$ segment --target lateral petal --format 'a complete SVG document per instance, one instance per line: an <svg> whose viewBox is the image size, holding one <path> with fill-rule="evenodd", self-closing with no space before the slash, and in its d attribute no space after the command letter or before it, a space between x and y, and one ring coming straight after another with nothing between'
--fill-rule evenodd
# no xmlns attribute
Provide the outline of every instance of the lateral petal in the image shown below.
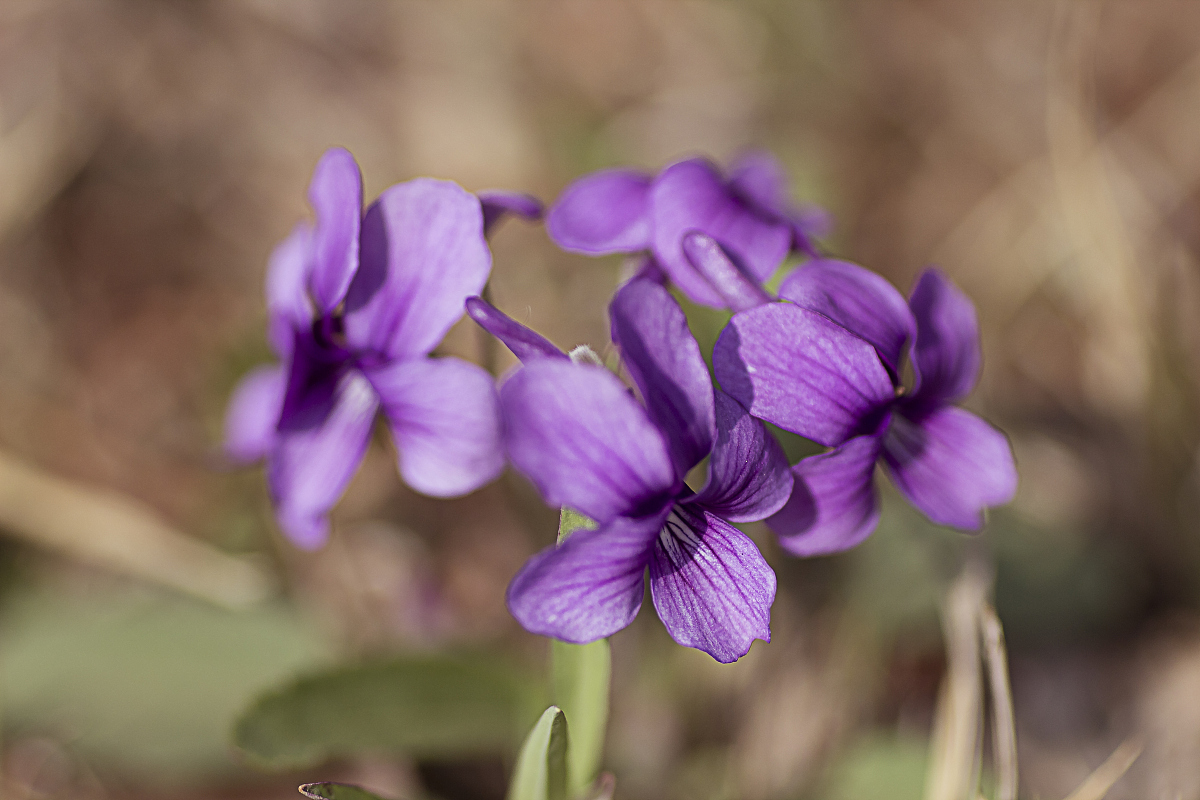
<svg viewBox="0 0 1200 800"><path fill-rule="evenodd" d="M650 232L647 208L647 200L652 178L644 173L626 169L606 169L581 178L568 186L547 212L546 227L551 239L564 250L594 255L644 250L650 248Z"/></svg>
<svg viewBox="0 0 1200 800"><path fill-rule="evenodd" d="M501 312L478 295L466 299L465 307L468 314L479 325L502 342L518 358L523 361L540 357L552 357L565 359L569 357L544 337Z"/></svg>
<svg viewBox="0 0 1200 800"><path fill-rule="evenodd" d="M983 509L1012 500L1017 484L1017 474L1010 445L1004 434L974 414L954 407L944 407L915 422L900 414L895 414L883 442L884 464L893 482L908 500L935 523L976 531L983 525Z"/></svg>
<svg viewBox="0 0 1200 800"><path fill-rule="evenodd" d="M273 446L276 438L276 428L280 418L286 386L286 376L281 365L258 367L244 377L236 388L229 402L226 414L224 428L225 432L224 449L229 457L238 463L250 463L265 457Z"/></svg>
<svg viewBox="0 0 1200 800"><path fill-rule="evenodd" d="M735 314L720 335L714 349L714 369L723 389L750 411L752 415L827 446L835 446L875 425L894 395L893 383L873 346L820 314L788 303L772 303Z"/></svg>
<svg viewBox="0 0 1200 800"><path fill-rule="evenodd" d="M909 301L917 325L912 359L917 382L910 402L923 408L952 403L966 396L976 384L981 366L981 356L978 324L974 306L970 299L937 269L931 268L923 272L916 283Z"/></svg>
<svg viewBox="0 0 1200 800"><path fill-rule="evenodd" d="M751 540L739 530L710 513L676 506L659 535L650 560L651 593L656 610L673 639L680 644L702 650L721 663L731 663L746 654L755 638L770 642L770 609L776 593L776 576Z"/></svg>
<svg viewBox="0 0 1200 800"><path fill-rule="evenodd" d="M483 217L483 229L485 237L506 216L513 214L529 221L536 221L542 217L544 208L540 200L529 194L505 190L486 190L475 193L480 200Z"/></svg>
<svg viewBox="0 0 1200 800"><path fill-rule="evenodd" d="M313 266L309 281L312 296L321 313L329 313L342 301L358 267L360 225L362 220L363 192L360 172L352 155L343 148L333 148L325 152L316 166L308 190L308 198L316 213L317 223L313 237Z"/></svg>
<svg viewBox="0 0 1200 800"><path fill-rule="evenodd" d="M492 377L482 368L456 358L420 358L386 365L365 372L378 395L398 450L400 474L408 485L426 495L444 497L466 494L493 480L503 470L504 458L500 430L499 406Z"/></svg>
<svg viewBox="0 0 1200 800"><path fill-rule="evenodd" d="M665 439L647 414L615 376L601 367L548 358L531 361L512 373L499 389L506 450L515 467L534 482L549 506L568 506L603 524L618 516L640 516L656 512L668 502L677 480Z"/></svg>
<svg viewBox="0 0 1200 800"><path fill-rule="evenodd" d="M609 307L612 339L620 347L624 363L642 395L650 418L667 439L676 472L680 479L710 452L716 435L711 377L682 309L663 286L647 280L632 280L617 290Z"/></svg>
<svg viewBox="0 0 1200 800"><path fill-rule="evenodd" d="M770 302L774 299L763 287L759 281L713 238L700 232L693 232L685 235L683 242L683 251L692 267L703 276L722 298L725 306L736 312Z"/></svg>

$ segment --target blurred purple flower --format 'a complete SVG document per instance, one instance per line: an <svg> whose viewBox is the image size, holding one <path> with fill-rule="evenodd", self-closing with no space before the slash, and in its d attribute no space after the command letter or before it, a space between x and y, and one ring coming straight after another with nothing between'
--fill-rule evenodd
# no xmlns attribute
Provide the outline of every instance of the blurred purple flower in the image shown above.
<svg viewBox="0 0 1200 800"><path fill-rule="evenodd" d="M267 275L268 338L281 364L254 370L235 390L226 417L226 452L245 463L265 457L270 491L281 528L298 547L318 548L328 536L328 512L342 494L366 451L378 408L382 408L398 449L400 474L415 490L440 497L470 492L495 477L503 467L497 401L491 377L479 367L454 358L426 357L463 313L463 299L482 290L492 263L483 234L482 202L453 183L423 178L390 187L362 214L362 181L353 157L343 149L331 149L318 162L307 194L316 214L316 226L301 223L272 253Z"/></svg>
<svg viewBox="0 0 1200 800"><path fill-rule="evenodd" d="M879 504L872 477L878 460L902 494L934 522L964 529L980 529L985 508L1010 501L1018 479L1007 437L980 418L952 405L967 395L977 380L981 362L976 315L970 300L936 269L924 271L907 302L885 279L853 263L824 260L797 270L782 283L779 295L790 302L761 305L734 315L714 349L715 372L723 388L760 418L834 449L793 466L794 490L788 504L767 521L788 551L800 556L835 552L857 545L871 533L879 520ZM916 386L907 395L898 380L906 348L910 349Z"/></svg>
<svg viewBox="0 0 1200 800"><path fill-rule="evenodd" d="M549 235L563 249L593 255L646 252L650 255L643 273L666 276L693 301L715 307L726 307L726 301L691 261L683 247L686 234L696 230L713 238L758 282L768 279L792 250L818 255L811 239L828 231L829 216L816 208L796 209L789 200L784 173L776 160L766 153L750 153L737 160L727 178L706 159L695 158L671 164L655 176L629 169L606 169L577 180L565 190L548 212L546 222Z"/></svg>
<svg viewBox="0 0 1200 800"><path fill-rule="evenodd" d="M677 643L703 650L721 662L731 662L745 654L756 637L769 641L769 615L776 588L775 576L751 540L729 523L764 519L785 504L792 485L786 459L775 439L733 399L714 389L698 346L677 303L663 287L647 280L633 280L617 291L610 307L612 335L645 405L639 404L618 378L601 366L573 362L547 341L479 300L468 301L469 313L525 361L500 387L506 449L513 464L536 484L547 503L577 510L599 523L596 530L581 530L533 557L510 583L507 605L528 631L582 644L610 635L631 623L642 603L644 573L649 567L651 594L658 614ZM686 486L685 475L709 456L709 482L697 495Z"/></svg>

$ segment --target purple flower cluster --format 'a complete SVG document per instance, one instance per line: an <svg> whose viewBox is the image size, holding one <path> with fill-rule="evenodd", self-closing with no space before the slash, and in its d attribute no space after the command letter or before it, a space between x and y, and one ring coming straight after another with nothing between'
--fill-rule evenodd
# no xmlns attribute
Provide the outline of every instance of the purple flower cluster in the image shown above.
<svg viewBox="0 0 1200 800"><path fill-rule="evenodd" d="M361 181L350 154L333 149L316 168L309 194L318 223L300 226L272 255L267 284L270 340L282 364L252 372L235 393L227 421L227 450L240 460L266 459L270 489L282 529L300 546L318 546L328 534L327 516L362 457L380 408L400 452L400 474L416 490L441 497L469 492L497 476L506 459L534 483L547 503L579 511L596 522L534 556L511 582L507 600L512 614L529 631L582 644L627 627L641 607L647 570L654 607L673 639L728 663L747 653L754 639L769 640L775 577L756 545L733 524L765 520L788 553L810 555L843 551L868 537L880 518L873 471L879 461L901 493L934 522L964 529L980 529L986 508L1008 502L1016 488L1016 469L1004 434L955 405L973 389L980 369L979 334L973 306L938 270L925 271L907 300L883 278L857 265L824 257L814 242L830 225L823 211L791 205L781 169L768 155L744 156L727 175L700 158L674 163L655 175L619 169L597 172L570 185L546 216L549 235L563 249L590 254L636 253L642 269L612 297L610 335L621 357L617 374L591 359L576 359L479 298L491 266L484 232L505 212L537 219L542 208L529 196L506 192L469 194L451 183L422 179L392 186L363 215ZM462 313L466 311L521 359L498 387L478 366L428 355ZM734 311L713 352L715 383L668 283L694 302ZM766 421L830 448L790 467ZM804 259L773 296L762 285L793 253ZM687 479L704 465L708 476L697 491Z"/></svg>

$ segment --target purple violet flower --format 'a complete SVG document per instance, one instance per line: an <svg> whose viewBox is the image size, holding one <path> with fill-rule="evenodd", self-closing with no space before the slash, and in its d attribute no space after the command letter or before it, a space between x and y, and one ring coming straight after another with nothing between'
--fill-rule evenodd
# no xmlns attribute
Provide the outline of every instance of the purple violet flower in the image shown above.
<svg viewBox="0 0 1200 800"><path fill-rule="evenodd" d="M677 303L661 285L636 278L618 290L610 307L612 336L645 406L609 371L597 365L573 362L551 344L477 298L468 301L468 312L524 361L500 386L506 449L513 464L535 483L547 503L574 509L597 521L599 528L579 531L533 557L510 583L507 599L511 613L528 631L582 644L608 636L627 626L640 610L647 567L654 606L672 637L681 644L701 649L725 664L743 656L756 638L770 641L769 616L776 588L776 577L751 540L730 523L760 520L780 509L791 492L791 479L784 453L772 436L733 399L714 388L697 344ZM687 487L684 476L709 456L709 483L697 494Z"/></svg>
<svg viewBox="0 0 1200 800"><path fill-rule="evenodd" d="M690 260L683 246L685 235L696 230L715 239L760 282L768 279L792 250L818 256L811 238L827 231L830 217L818 208L795 209L788 198L784 173L776 160L766 153L750 153L737 160L727 178L709 160L695 158L673 163L654 176L635 170L617 168L598 171L571 184L548 211L546 222L548 234L562 249L592 255L647 252L649 256L641 274L668 277L684 294L697 303L720 308L727 303Z"/></svg>
<svg viewBox="0 0 1200 800"><path fill-rule="evenodd" d="M483 289L492 261L484 238L482 201L450 182L421 178L389 187L363 214L361 177L353 157L344 149L330 149L317 164L307 194L316 214L316 226L300 223L271 255L266 284L270 342L281 364L254 370L235 390L226 417L226 451L238 462L266 459L269 488L281 529L300 548L318 548L328 536L328 513L343 492L367 449L377 411L381 407L399 451L399 470L407 484L426 495L449 496L468 493L494 478L503 467L497 400L492 379L482 368L455 358L427 357L463 312L464 299Z"/></svg>
<svg viewBox="0 0 1200 800"><path fill-rule="evenodd" d="M1006 436L975 415L953 406L974 388L981 364L978 327L972 302L940 272L930 268L921 275L908 302L884 278L849 262L825 260L798 269L783 282L779 295L790 302L763 304L735 314L714 348L714 369L723 388L756 416L834 449L793 466L794 490L787 505L767 521L786 550L800 556L840 551L858 544L874 530L880 515L872 477L878 460L904 496L935 523L973 530L982 527L984 508L1008 502L1016 491L1017 472ZM910 349L915 388L907 394L898 379L906 349Z"/></svg>

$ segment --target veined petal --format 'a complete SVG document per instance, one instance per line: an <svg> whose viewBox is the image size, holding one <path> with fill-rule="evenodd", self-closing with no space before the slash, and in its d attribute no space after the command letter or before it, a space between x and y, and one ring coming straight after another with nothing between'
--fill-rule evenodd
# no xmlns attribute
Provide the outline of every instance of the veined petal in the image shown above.
<svg viewBox="0 0 1200 800"><path fill-rule="evenodd" d="M853 263L829 259L817 259L795 270L780 285L779 296L802 307L820 313L874 345L884 362L895 375L899 373L905 346L916 336L916 323L905 299L887 280L873 272Z"/></svg>
<svg viewBox="0 0 1200 800"><path fill-rule="evenodd" d="M680 479L710 452L715 438L712 383L708 370L682 310L664 287L650 281L632 280L617 290L610 305L611 335L620 348L624 362L644 398L648 415L667 438L676 472Z"/></svg>
<svg viewBox="0 0 1200 800"><path fill-rule="evenodd" d="M389 187L368 210L363 221L361 263L346 298L345 337L351 347L397 359L409 358L428 354L463 313L465 299L480 292L490 272L491 257L483 236L481 203L476 198L452 182L421 178Z"/></svg>
<svg viewBox="0 0 1200 800"><path fill-rule="evenodd" d="M563 249L593 255L644 250L650 247L650 233L647 209L647 200L652 178L641 172L625 169L606 169L581 178L567 187L547 213L546 226L550 238Z"/></svg>
<svg viewBox="0 0 1200 800"><path fill-rule="evenodd" d="M249 463L264 458L274 445L286 387L286 376L280 364L257 368L244 377L236 388L230 400L225 419L225 432L224 449L231 459L241 463Z"/></svg>
<svg viewBox="0 0 1200 800"><path fill-rule="evenodd" d="M325 153L316 166L308 191L309 200L316 213L317 223L313 238L313 266L309 281L312 296L321 313L329 313L342 301L358 267L359 235L362 217L363 193L360 171L352 155L343 148L332 148Z"/></svg>
<svg viewBox="0 0 1200 800"><path fill-rule="evenodd" d="M796 556L811 556L840 552L859 544L876 528L880 514L878 496L873 477L875 464L882 448L882 438L874 433L851 439L833 451L803 459L791 469L795 479L791 497L779 512L766 521L776 534L782 547Z"/></svg>
<svg viewBox="0 0 1200 800"><path fill-rule="evenodd" d="M574 643L587 643L611 635L627 626L636 617L642 601L646 565L665 516L665 512L642 518L617 517L597 530L577 530L558 545L547 548L531 558L512 581L507 591L507 606L514 617L528 631Z"/></svg>
<svg viewBox="0 0 1200 800"><path fill-rule="evenodd" d="M501 312L492 305L478 296L467 298L465 305L467 313L483 328L502 342L518 358L523 361L540 357L568 358L566 354L544 337Z"/></svg>
<svg viewBox="0 0 1200 800"><path fill-rule="evenodd" d="M654 253L661 265L681 291L696 302L718 308L724 306L724 300L692 266L683 252L683 237L689 232L695 230L708 234L740 259L750 273L760 280L768 278L785 258L790 248L792 236L790 228L785 222L762 215L740 200L726 185L714 166L702 159L691 159L668 166L654 182L650 196Z"/></svg>
<svg viewBox="0 0 1200 800"><path fill-rule="evenodd" d="M544 209L541 201L529 194L504 190L486 190L475 193L480 200L483 217L483 229L485 236L489 234L496 224L509 214L514 214L527 220L534 221L542 217Z"/></svg>
<svg viewBox="0 0 1200 800"><path fill-rule="evenodd" d="M307 288L308 275L311 268L311 227L301 222L273 251L269 259L266 280L266 292L268 316L268 340L277 356L285 361L291 357L296 331L312 329L313 311Z"/></svg>
<svg viewBox="0 0 1200 800"><path fill-rule="evenodd" d="M408 485L426 495L444 497L461 495L475 490L498 476L504 465L498 402L492 377L480 367L455 358L421 358L393 363L366 371L367 377L378 394L398 450L400 474Z"/></svg>
<svg viewBox="0 0 1200 800"><path fill-rule="evenodd" d="M367 447L378 402L374 391L362 374L355 371L345 371L335 388L332 405L323 417L281 429L275 448L268 458L267 478L280 526L291 541L301 548L314 549L322 545L328 536L329 527L327 515L342 494L361 461Z"/></svg>
<svg viewBox="0 0 1200 800"><path fill-rule="evenodd" d="M709 479L703 490L689 502L732 522L748 522L764 519L780 509L792 492L792 478L785 453L772 435L737 402L722 391L716 390L716 419L718 435L709 464Z"/></svg>
<svg viewBox="0 0 1200 800"><path fill-rule="evenodd" d="M1011 448L1005 435L980 418L962 409L946 406L916 421L895 414L884 439L884 462L891 479L910 502L936 523L972 530L982 527L984 508L1009 502L1015 493L1017 476Z"/></svg>
<svg viewBox="0 0 1200 800"><path fill-rule="evenodd" d="M499 388L506 449L514 466L533 481L549 506L568 506L603 524L618 516L640 516L657 512L670 498L677 480L665 439L646 413L616 377L601 367L548 358L533 360L518 369Z"/></svg>
<svg viewBox="0 0 1200 800"><path fill-rule="evenodd" d="M893 384L874 347L822 315L788 303L773 303L735 314L721 334L714 349L714 371L724 390L756 416L827 446L834 446L874 425L894 396Z"/></svg>
<svg viewBox="0 0 1200 800"><path fill-rule="evenodd" d="M917 380L911 402L925 409L954 402L966 396L975 385L980 371L981 361L978 324L974 307L970 299L949 281L939 270L931 268L924 271L918 279L909 302L917 325L912 360Z"/></svg>
<svg viewBox="0 0 1200 800"><path fill-rule="evenodd" d="M692 267L705 278L723 299L726 306L737 312L773 301L772 296L765 290L760 282L742 266L713 238L700 232L692 232L684 236L683 251Z"/></svg>
<svg viewBox="0 0 1200 800"><path fill-rule="evenodd" d="M731 663L746 654L755 638L770 642L770 609L776 593L776 576L751 540L736 528L712 514L677 506L668 518L659 536L650 561L650 584L655 608L671 636L680 644L702 650L721 663Z"/></svg>

